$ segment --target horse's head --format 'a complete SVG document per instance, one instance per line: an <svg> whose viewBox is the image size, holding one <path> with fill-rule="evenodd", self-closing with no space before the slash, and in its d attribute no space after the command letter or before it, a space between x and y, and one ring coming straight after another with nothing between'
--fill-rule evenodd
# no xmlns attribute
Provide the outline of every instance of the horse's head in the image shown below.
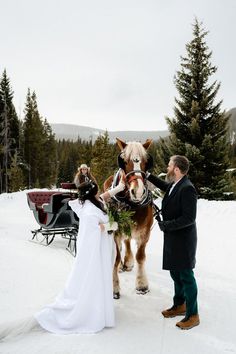
<svg viewBox="0 0 236 354"><path fill-rule="evenodd" d="M153 140L148 139L143 145L139 142L130 142L126 143L123 141L117 138L117 143L121 151L120 155L118 157L118 161L119 167L123 169L126 175L126 184L129 191L130 200L135 203L139 203L146 197L147 193L147 188L145 184L146 175L146 171L151 168L153 163L152 158L147 152L147 150Z"/></svg>

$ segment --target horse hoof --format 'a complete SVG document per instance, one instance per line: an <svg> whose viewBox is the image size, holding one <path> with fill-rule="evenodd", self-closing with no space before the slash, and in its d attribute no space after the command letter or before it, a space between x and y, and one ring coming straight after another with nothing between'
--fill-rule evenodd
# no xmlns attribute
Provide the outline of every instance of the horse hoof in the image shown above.
<svg viewBox="0 0 236 354"><path fill-rule="evenodd" d="M118 269L119 273L123 273L125 271L123 266L118 268L120 269L119 270Z"/></svg>
<svg viewBox="0 0 236 354"><path fill-rule="evenodd" d="M137 288L136 291L137 294L145 295L146 294L151 291L146 287L141 287L143 288Z"/></svg>
<svg viewBox="0 0 236 354"><path fill-rule="evenodd" d="M121 269L122 272L131 272L131 270L132 270L134 266L129 266L123 265L123 267Z"/></svg>
<svg viewBox="0 0 236 354"><path fill-rule="evenodd" d="M114 299L119 299L120 297L120 293L118 292L115 293L114 291L113 296Z"/></svg>
<svg viewBox="0 0 236 354"><path fill-rule="evenodd" d="M133 267L134 266L128 266L124 265L123 267L123 271L129 272L132 271Z"/></svg>

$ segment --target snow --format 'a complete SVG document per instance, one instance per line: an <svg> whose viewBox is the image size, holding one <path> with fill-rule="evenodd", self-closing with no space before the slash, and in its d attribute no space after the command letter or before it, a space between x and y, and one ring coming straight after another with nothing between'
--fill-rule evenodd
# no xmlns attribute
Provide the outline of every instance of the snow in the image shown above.
<svg viewBox="0 0 236 354"><path fill-rule="evenodd" d="M164 319L160 312L172 304L173 284L167 271L162 270L162 247L163 237L157 225L154 225L147 249L146 269L150 285L150 293L143 295L135 294L135 271L120 274L121 284L121 298L115 301L116 327L93 335L55 335L42 331L31 332L0 344L0 354L39 354L129 354L153 353L164 354L211 354L236 353L236 343L234 315L236 311L236 208L236 201L215 201L199 200L197 221L198 227L198 240L197 263L195 273L199 290L199 310L201 325L188 331L182 331L174 325L179 318ZM63 286L73 262L73 258L65 248L65 240L59 237L48 247L31 242L31 231L38 226L27 204L26 191L0 195L0 267L1 271L0 294L0 327L10 321L22 319L31 316L44 305L52 301Z"/></svg>

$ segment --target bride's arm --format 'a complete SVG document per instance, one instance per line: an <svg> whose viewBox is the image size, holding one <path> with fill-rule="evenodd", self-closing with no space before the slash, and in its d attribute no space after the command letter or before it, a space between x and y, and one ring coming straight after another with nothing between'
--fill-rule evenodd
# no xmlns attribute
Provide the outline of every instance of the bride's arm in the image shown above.
<svg viewBox="0 0 236 354"><path fill-rule="evenodd" d="M122 172L120 180L118 185L115 187L107 191L100 195L100 199L101 197L104 202L110 201L109 200L118 193L124 190L125 188L125 176L124 172Z"/></svg>

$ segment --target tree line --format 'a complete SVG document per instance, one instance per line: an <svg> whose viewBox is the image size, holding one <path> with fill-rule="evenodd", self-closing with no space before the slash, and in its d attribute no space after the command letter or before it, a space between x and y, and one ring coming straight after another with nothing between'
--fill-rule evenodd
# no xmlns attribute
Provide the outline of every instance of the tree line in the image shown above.
<svg viewBox="0 0 236 354"><path fill-rule="evenodd" d="M236 179L234 167L236 167L236 142L229 139L228 117L221 107L223 101L217 101L216 97L221 84L212 78L218 69L210 62L212 54L207 45L205 38L208 33L196 18L193 25L193 38L186 46L186 55L181 57L180 69L176 73L174 81L178 94L175 98L174 115L166 118L170 133L168 137L159 139L152 144L149 151L154 159L154 172L158 174L165 171L170 156L177 154L186 155L191 162L190 177L198 190L199 196L209 199L233 199L236 191ZM28 89L26 96L23 120L19 119L13 103L14 94L6 70L4 70L0 82L0 192L12 192L28 188L46 188L59 187L61 182L72 181L78 167L82 163L88 164L101 187L105 179L117 170L117 156L119 152L115 144L109 141L108 133L98 136L95 142L82 140L78 137L77 141L63 140L57 141L47 120L40 115L37 103L36 93Z"/></svg>

